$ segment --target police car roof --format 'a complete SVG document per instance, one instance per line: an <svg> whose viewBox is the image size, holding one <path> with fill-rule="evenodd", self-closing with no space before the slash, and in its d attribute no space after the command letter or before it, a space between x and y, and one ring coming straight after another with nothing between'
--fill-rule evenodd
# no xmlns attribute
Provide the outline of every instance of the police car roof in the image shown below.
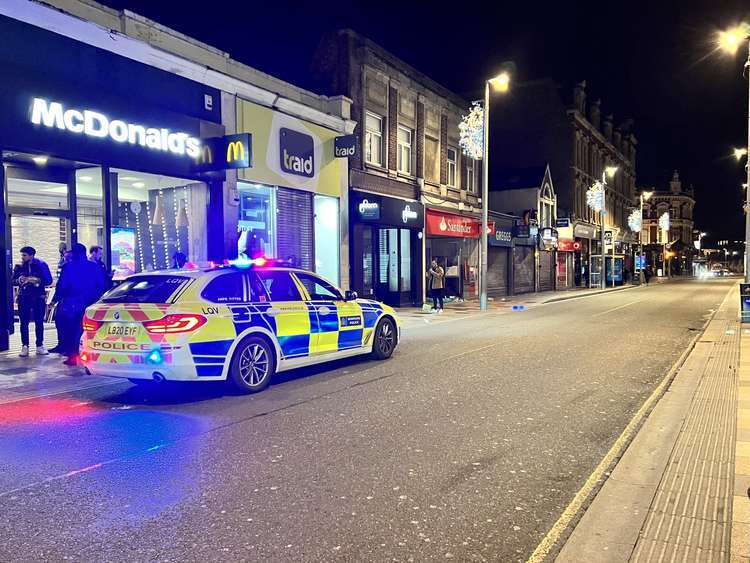
<svg viewBox="0 0 750 563"><path fill-rule="evenodd" d="M228 265L220 265L210 268L184 269L172 269L148 271L138 272L132 276L156 275L161 276L181 276L193 278L198 278L210 273L218 273L236 271L258 270L265 271L283 271L308 272L307 270L288 266L258 266L240 267ZM312 271L310 273L315 275Z"/></svg>

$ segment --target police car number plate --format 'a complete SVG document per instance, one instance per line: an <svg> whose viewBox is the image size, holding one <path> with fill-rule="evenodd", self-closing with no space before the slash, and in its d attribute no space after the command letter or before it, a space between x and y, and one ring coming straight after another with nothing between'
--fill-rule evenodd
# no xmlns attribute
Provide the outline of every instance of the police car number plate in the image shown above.
<svg viewBox="0 0 750 563"><path fill-rule="evenodd" d="M109 323L107 327L106 334L109 336L126 336L128 337L137 335L139 330L139 325L135 324L115 323Z"/></svg>

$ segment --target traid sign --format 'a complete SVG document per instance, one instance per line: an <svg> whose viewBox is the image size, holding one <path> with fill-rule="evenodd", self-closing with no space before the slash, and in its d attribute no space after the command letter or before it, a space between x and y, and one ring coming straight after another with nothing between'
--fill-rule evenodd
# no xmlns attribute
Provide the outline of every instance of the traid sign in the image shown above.
<svg viewBox="0 0 750 563"><path fill-rule="evenodd" d="M245 133L204 139L196 169L200 171L214 171L230 169L240 169L252 167L252 135Z"/></svg>

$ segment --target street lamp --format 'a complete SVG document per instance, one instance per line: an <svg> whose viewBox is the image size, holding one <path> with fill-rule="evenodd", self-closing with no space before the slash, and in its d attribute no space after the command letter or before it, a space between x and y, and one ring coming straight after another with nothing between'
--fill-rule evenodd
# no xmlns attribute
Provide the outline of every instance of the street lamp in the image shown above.
<svg viewBox="0 0 750 563"><path fill-rule="evenodd" d="M510 73L502 72L496 76L485 81L483 117L483 153L482 157L483 163L482 172L482 224L480 244L480 310L487 311L487 281L488 259L488 209L489 205L488 186L489 128L490 90L490 85L498 92L505 93L509 90L510 82Z"/></svg>
<svg viewBox="0 0 750 563"><path fill-rule="evenodd" d="M644 201L648 201L654 193L653 191L642 191L639 198L640 207L639 208L639 260L640 265L639 274L639 280L642 284L644 276L644 265L642 235L642 227L643 207Z"/></svg>
<svg viewBox="0 0 750 563"><path fill-rule="evenodd" d="M734 55L738 50L744 41L748 43L748 58L744 66L750 68L750 24L743 23L733 28L719 33L718 40L718 47L728 53ZM750 252L748 252L748 245L750 242L750 190L746 190L745 219L746 248L745 257L745 282L750 284ZM750 80L748 86L748 144L746 148L735 149L734 154L738 161L744 156L747 157L750 144ZM750 184L750 166L746 165L747 177L748 184Z"/></svg>
<svg viewBox="0 0 750 563"><path fill-rule="evenodd" d="M601 182L597 181L590 187L586 194L587 200L587 205L593 210L600 213L601 220L600 233L601 255L600 285L601 289L606 289L606 270L605 231L606 199L607 177L613 177L619 168L615 166L607 166L602 173L602 178ZM614 283L614 240L613 242L613 285Z"/></svg>

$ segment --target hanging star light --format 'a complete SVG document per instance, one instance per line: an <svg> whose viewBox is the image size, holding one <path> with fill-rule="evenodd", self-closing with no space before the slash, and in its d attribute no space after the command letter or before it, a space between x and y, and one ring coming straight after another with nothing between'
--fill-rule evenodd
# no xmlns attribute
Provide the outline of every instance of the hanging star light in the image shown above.
<svg viewBox="0 0 750 563"><path fill-rule="evenodd" d="M586 198L587 206L594 210L596 212L601 212L603 208L604 198L604 188L601 182L597 181L586 191Z"/></svg>
<svg viewBox="0 0 750 563"><path fill-rule="evenodd" d="M670 217L668 212L665 212L660 216L659 221L659 226L662 231L669 231L670 227Z"/></svg>
<svg viewBox="0 0 750 563"><path fill-rule="evenodd" d="M460 137L459 144L464 155L476 160L482 159L483 155L483 142L484 112L482 107L479 102L474 102L468 115L463 116L459 128Z"/></svg>
<svg viewBox="0 0 750 563"><path fill-rule="evenodd" d="M628 217L628 224L631 230L635 232L641 232L642 228L642 221L640 209L634 209Z"/></svg>

